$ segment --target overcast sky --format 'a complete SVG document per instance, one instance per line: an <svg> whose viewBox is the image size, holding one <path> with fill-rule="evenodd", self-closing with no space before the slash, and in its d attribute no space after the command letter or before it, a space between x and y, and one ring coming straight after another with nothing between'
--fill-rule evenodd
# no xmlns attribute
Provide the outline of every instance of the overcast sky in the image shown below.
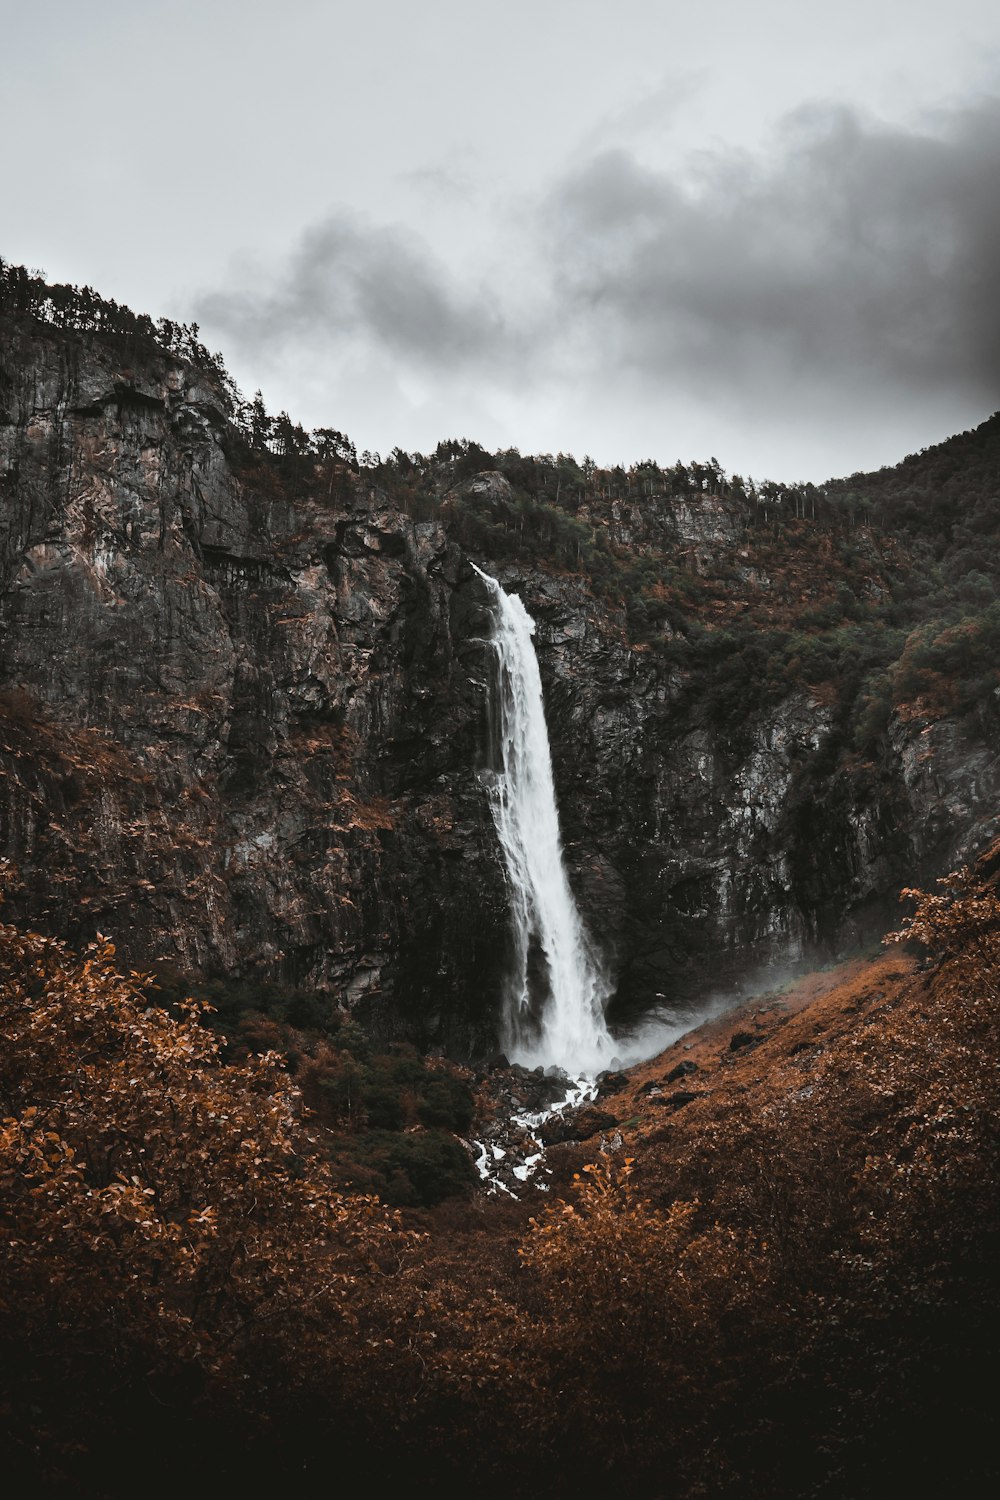
<svg viewBox="0 0 1000 1500"><path fill-rule="evenodd" d="M43 8L0 0L0 123L5 141L0 253L153 313L198 320L243 387L306 423L345 429L361 449L430 448L447 435L530 451L590 453L603 463L716 456L726 468L764 477L817 479L887 462L981 420L1000 405L1000 7L992 0L508 0L501 5L472 0L52 0Z"/></svg>

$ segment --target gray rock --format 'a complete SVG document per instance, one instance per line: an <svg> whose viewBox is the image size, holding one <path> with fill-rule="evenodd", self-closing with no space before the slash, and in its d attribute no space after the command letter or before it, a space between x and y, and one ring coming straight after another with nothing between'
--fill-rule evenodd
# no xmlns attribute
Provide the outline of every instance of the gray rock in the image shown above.
<svg viewBox="0 0 1000 1500"><path fill-rule="evenodd" d="M698 1071L698 1064L690 1060L684 1060L667 1073L664 1080L667 1084L672 1083L683 1077Z"/></svg>

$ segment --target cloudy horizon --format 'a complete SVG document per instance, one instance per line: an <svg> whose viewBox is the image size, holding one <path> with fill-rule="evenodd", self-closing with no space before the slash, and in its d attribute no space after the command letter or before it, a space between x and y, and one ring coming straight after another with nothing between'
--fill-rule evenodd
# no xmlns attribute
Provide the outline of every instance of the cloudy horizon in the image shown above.
<svg viewBox="0 0 1000 1500"><path fill-rule="evenodd" d="M394 0L367 7L289 0L279 34L266 5L154 0L143 12L106 0L82 17L58 0L59 37L43 75L13 8L5 109L22 121L31 98L41 157L48 137L61 137L63 176L41 191L36 160L13 169L0 252L152 312L197 321L246 391L261 387L269 407L349 432L359 449L432 449L441 438L469 436L492 448L590 453L601 463L717 457L727 469L794 481L879 466L980 422L1000 405L1000 19L988 5L854 0L808 18L785 0L742 7L711 0L697 16L636 0L513 5L499 21L447 0L431 0L419 18ZM87 124L75 157L65 132L85 96ZM95 171L118 191L97 192Z"/></svg>

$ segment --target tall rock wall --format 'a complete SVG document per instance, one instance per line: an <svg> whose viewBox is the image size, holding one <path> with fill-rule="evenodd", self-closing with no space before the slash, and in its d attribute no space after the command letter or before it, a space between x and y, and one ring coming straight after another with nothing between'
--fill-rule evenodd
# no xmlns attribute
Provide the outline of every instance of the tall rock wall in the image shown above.
<svg viewBox="0 0 1000 1500"><path fill-rule="evenodd" d="M131 359L103 344L17 324L0 331L0 846L19 871L9 909L74 940L109 932L136 968L167 962L191 976L265 977L310 988L356 1010L375 1030L462 1052L491 1046L507 945L506 887L480 770L489 761L485 590L440 521L416 523L368 492L292 486L234 439L212 390L190 365L147 350ZM751 963L782 960L817 942L831 943L914 870L937 868L987 840L1000 789L1000 773L986 738L954 724L897 723L881 764L849 767L828 754L833 711L804 691L724 735L707 722L693 693L659 657L628 642L623 619L573 574L498 566L477 555L535 614L563 823L573 880L591 925L619 972L624 1010L722 985ZM617 512L615 541L641 551L650 526L696 567L741 524L737 510L709 496Z"/></svg>
<svg viewBox="0 0 1000 1500"><path fill-rule="evenodd" d="M993 700L975 721L893 719L887 743L873 760L846 753L836 705L804 689L721 730L702 710L697 690L647 652L628 648L622 628L568 579L526 580L522 584L539 621L538 638L567 844L588 919L616 955L620 1010L632 1014L660 996L673 1000L728 990L766 969L780 970L804 959L827 957L878 937L894 919L899 889L967 862L1000 832L1000 704Z"/></svg>
<svg viewBox="0 0 1000 1500"><path fill-rule="evenodd" d="M241 469L213 395L185 365L154 357L125 372L95 347L23 331L5 341L0 389L0 473L3 477L0 596L0 841L24 880L11 907L77 940L99 929L114 935L128 960L144 966L164 959L190 975L259 975L325 990L336 1003L362 1004L371 1023L466 1047L489 1025L507 926L503 878L477 770L482 758L484 650L479 581L437 524L417 525L398 513L291 501L264 464Z"/></svg>

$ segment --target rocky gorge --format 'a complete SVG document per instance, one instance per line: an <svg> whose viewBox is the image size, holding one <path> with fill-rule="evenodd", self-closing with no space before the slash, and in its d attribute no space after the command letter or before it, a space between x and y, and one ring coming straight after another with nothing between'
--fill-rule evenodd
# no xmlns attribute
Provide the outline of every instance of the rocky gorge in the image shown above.
<svg viewBox="0 0 1000 1500"><path fill-rule="evenodd" d="M730 989L748 972L846 952L883 927L899 886L969 860L1000 829L997 691L954 713L917 700L895 708L862 751L848 742L843 695L793 663L784 680L720 715L712 677L685 660L676 619L636 633L626 602L557 552L496 550L466 520L510 515L517 489L501 466L437 465L434 507L403 504L378 469L334 461L285 464L245 442L210 371L153 344L103 339L7 315L0 365L0 842L17 872L9 912L75 942L110 933L128 965L247 985L265 981L308 989L385 1041L399 1036L458 1057L487 1056L496 1046L497 1004L509 945L506 882L481 773L491 764L487 596L471 562L486 565L534 616L566 853L576 897L618 981L611 1015L626 1018ZM707 592L688 609L704 653L735 617L776 621L837 595L859 601L883 599L911 567L905 540L871 526L853 526L851 572L837 571L838 527L797 517L782 543L757 504L704 480L697 493L583 495L574 518L619 559L662 561Z"/></svg>

